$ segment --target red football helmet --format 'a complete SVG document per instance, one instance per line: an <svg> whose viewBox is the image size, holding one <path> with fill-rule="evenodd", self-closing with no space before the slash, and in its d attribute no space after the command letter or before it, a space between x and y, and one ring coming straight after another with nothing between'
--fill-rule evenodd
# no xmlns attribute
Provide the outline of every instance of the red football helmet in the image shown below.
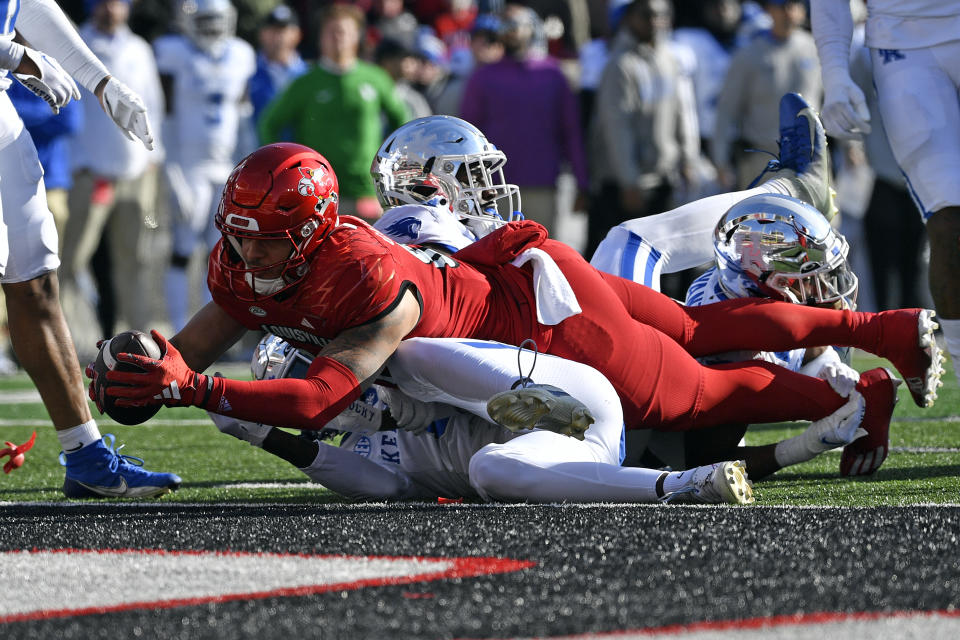
<svg viewBox="0 0 960 640"><path fill-rule="evenodd" d="M229 276L234 293L243 299L248 299L250 289L257 296L272 296L298 283L309 270L309 256L338 223L338 182L330 163L319 153L305 146L292 143L278 143L262 147L241 161L227 180L215 220L216 227L224 234L217 260ZM287 258L271 265L250 267L241 259L241 241L248 238L264 240L285 239L290 242L290 253ZM281 265L283 269L278 278L258 276ZM237 281L238 277L245 283L245 288Z"/></svg>

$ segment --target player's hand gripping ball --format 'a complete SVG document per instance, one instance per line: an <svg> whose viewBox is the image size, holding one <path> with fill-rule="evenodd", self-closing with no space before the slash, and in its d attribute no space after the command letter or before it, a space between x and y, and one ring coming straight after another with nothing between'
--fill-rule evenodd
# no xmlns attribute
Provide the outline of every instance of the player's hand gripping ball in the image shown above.
<svg viewBox="0 0 960 640"><path fill-rule="evenodd" d="M135 425L143 423L156 414L163 405L159 403L135 407L120 407L115 405L115 398L106 394L107 386L121 384L116 382L109 382L106 377L106 373L111 370L133 372L142 372L141 368L134 364L117 360L117 353L131 353L159 360L162 356L161 349L150 335L139 331L126 331L102 343L96 359L92 366L87 366L86 375L91 378L89 390L90 396L101 413L105 413L117 422L126 425Z"/></svg>

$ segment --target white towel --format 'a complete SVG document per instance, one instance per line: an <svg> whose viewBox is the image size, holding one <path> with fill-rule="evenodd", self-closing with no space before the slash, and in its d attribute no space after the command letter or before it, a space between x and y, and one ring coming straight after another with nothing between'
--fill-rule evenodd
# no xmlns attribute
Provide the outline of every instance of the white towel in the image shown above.
<svg viewBox="0 0 960 640"><path fill-rule="evenodd" d="M541 249L533 248L523 252L510 263L519 268L529 261L533 261L533 281L538 322L544 325L555 325L572 316L579 314L582 310L572 288L564 275L551 256Z"/></svg>

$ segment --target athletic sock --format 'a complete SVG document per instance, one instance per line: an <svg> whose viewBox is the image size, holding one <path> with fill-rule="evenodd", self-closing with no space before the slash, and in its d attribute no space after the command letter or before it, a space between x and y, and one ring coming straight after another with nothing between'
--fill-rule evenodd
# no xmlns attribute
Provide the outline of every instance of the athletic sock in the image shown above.
<svg viewBox="0 0 960 640"><path fill-rule="evenodd" d="M56 433L64 452L71 453L79 450L102 439L95 420L91 420L82 424L63 430L57 430Z"/></svg>

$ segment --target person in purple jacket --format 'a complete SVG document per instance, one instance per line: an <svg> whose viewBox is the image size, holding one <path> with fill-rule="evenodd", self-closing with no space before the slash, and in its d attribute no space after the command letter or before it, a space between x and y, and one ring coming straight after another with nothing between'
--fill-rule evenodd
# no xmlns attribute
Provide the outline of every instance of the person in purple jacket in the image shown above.
<svg viewBox="0 0 960 640"><path fill-rule="evenodd" d="M558 64L536 45L536 34L540 26L540 19L532 9L517 4L506 4L500 35L506 55L499 61L476 69L467 82L460 108L460 116L486 133L488 138L511 159L511 179L523 192L523 212L526 218L542 223L553 236L556 232L556 182L565 164L576 177L579 193L574 209L583 211L587 186L587 170L576 98Z"/></svg>

